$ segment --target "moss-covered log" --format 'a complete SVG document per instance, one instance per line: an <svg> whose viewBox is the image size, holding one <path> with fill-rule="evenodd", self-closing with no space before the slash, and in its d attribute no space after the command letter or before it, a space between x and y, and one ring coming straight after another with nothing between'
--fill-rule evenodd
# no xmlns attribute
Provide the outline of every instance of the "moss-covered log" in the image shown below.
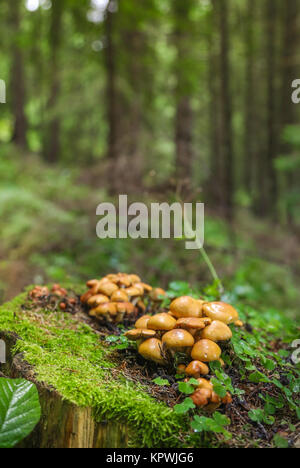
<svg viewBox="0 0 300 468"><path fill-rule="evenodd" d="M148 394L145 388L125 379L115 363L110 359L110 350L102 344L96 332L80 320L60 311L53 312L42 310L38 312L22 307L28 296L24 294L0 308L0 339L5 340L7 351L7 363L0 367L1 374L13 378L22 377L35 383L39 392L43 417L33 433L22 442L21 447L112 448L134 446L177 446L181 420L164 404L157 401Z"/></svg>

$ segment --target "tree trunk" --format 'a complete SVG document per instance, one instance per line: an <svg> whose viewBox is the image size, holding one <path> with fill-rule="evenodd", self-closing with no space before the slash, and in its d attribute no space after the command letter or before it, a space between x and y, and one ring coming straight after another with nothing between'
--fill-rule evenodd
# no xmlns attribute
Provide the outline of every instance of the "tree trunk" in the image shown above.
<svg viewBox="0 0 300 468"><path fill-rule="evenodd" d="M49 41L51 50L51 54L49 67L50 75L50 95L47 107L47 113L49 117L48 126L46 133L45 145L44 152L46 160L51 163L55 163L59 160L61 149L60 139L61 125L61 120L59 116L58 107L61 85L60 81L61 79L59 59L59 55L62 35L62 21L64 6L63 0L52 0L51 21L49 35Z"/></svg>
<svg viewBox="0 0 300 468"><path fill-rule="evenodd" d="M13 357L12 350L16 344L18 337L12 333L0 332L0 339L4 339L7 346L7 362L4 367L1 367L1 375L10 378L23 378L34 383L38 390L42 413L41 420L31 434L18 445L19 448L126 448L128 445L128 430L127 426L120 423L110 422L105 422L99 423L95 422L92 409L88 408L79 407L66 400L63 400L60 394L53 389L39 382L35 381L34 376L34 369L23 360L20 354Z"/></svg>
<svg viewBox="0 0 300 468"><path fill-rule="evenodd" d="M255 78L254 67L255 61L254 38L254 31L253 31L255 20L256 0L248 0L245 37L246 56L245 83L246 87L245 92L245 106L244 147L245 155L243 173L243 184L246 191L250 196L253 192L253 180L255 176L255 128Z"/></svg>
<svg viewBox="0 0 300 468"><path fill-rule="evenodd" d="M266 167L266 176L265 185L267 188L267 193L265 194L266 204L265 209L267 213L272 214L275 219L277 210L278 191L277 182L277 174L274 165L275 160L277 156L278 145L277 132L278 134L277 120L276 116L277 112L276 102L277 96L275 83L277 70L276 65L276 30L277 8L277 0L267 0L266 9L266 34L267 48L266 52L267 56L267 144Z"/></svg>
<svg viewBox="0 0 300 468"><path fill-rule="evenodd" d="M284 20L281 62L281 121L280 123L282 131L288 125L294 125L298 123L296 107L291 98L291 85L295 78L300 77L300 62L297 56L298 51L299 35L298 27L300 6L299 5L299 0L286 0L282 12ZM284 189L289 190L297 185L296 178L294 173L290 172L284 179ZM280 150L280 154L289 156L293 152L290 145L281 141ZM293 224L293 217L292 212L287 208L286 217L290 225Z"/></svg>
<svg viewBox="0 0 300 468"><path fill-rule="evenodd" d="M19 43L19 38L21 26L21 6L22 4L20 0L16 0L13 2L9 2L10 8L10 13L9 11L13 42L12 51L11 76L11 89L12 109L14 120L14 127L12 141L23 148L27 148L27 139L26 134L28 125L25 110L26 95L25 84L25 75L23 53Z"/></svg>
<svg viewBox="0 0 300 468"><path fill-rule="evenodd" d="M193 124L194 118L192 106L192 94L188 75L190 71L190 67L185 68L190 59L191 49L191 42L190 33L191 29L190 18L190 11L193 4L193 0L187 0L183 2L180 0L174 0L175 44L177 51L177 61L176 76L177 80L176 99L175 134L176 156L176 179L182 183L189 185L192 177L192 168L194 156L193 141Z"/></svg>
<svg viewBox="0 0 300 468"><path fill-rule="evenodd" d="M234 174L233 155L232 132L232 107L230 85L229 43L228 10L229 9L228 0L218 0L219 11L220 45L220 70L221 88L220 93L221 115L221 137L222 167L223 183L223 210L226 217L229 221L233 221L234 211L233 197L234 195Z"/></svg>

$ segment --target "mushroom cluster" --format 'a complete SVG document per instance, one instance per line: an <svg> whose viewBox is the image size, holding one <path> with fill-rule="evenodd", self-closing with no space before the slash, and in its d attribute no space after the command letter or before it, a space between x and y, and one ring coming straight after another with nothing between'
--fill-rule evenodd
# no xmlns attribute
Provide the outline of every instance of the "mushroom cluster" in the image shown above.
<svg viewBox="0 0 300 468"><path fill-rule="evenodd" d="M155 289L141 281L140 277L134 274L119 273L115 274L109 274L99 280L95 279L87 282L89 290L81 296L81 302L85 304L89 307L89 315L102 322L119 323L126 317L131 317L140 312L145 312L146 308L146 304L150 301L154 303L161 301L162 295L165 295L165 291L159 288Z"/></svg>
<svg viewBox="0 0 300 468"><path fill-rule="evenodd" d="M222 400L213 390L213 386L210 381L201 377L209 374L208 362L217 361L224 365L221 355L222 351L218 343L230 340L232 336L232 332L228 325L233 323L237 326L242 326L235 308L225 302L207 302L187 296L182 296L174 300L170 305L170 311L159 313L153 316L145 315L135 322L135 329L128 331L125 335L130 340L137 341L139 354L145 358L163 366L169 364L174 358L176 353L180 353L184 358L185 364L178 365L177 372L191 378L198 379L199 386L191 397L197 406L216 405L231 402L231 397L228 393Z"/></svg>

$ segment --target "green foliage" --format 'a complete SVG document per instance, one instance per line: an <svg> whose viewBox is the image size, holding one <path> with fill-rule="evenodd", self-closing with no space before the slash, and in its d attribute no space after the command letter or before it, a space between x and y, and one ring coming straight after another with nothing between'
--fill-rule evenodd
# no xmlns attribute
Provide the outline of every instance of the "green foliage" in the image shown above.
<svg viewBox="0 0 300 468"><path fill-rule="evenodd" d="M34 428L40 419L41 411L38 394L35 385L23 379L11 380L13 379L0 378L0 448L11 448L31 433Z"/></svg>
<svg viewBox="0 0 300 468"><path fill-rule="evenodd" d="M227 427L231 423L230 419L224 415L216 411L211 418L196 415L193 420L191 424L192 429L197 433L206 432L210 432L218 434L222 434L227 440L232 438L232 434L225 429L226 425Z"/></svg>
<svg viewBox="0 0 300 468"><path fill-rule="evenodd" d="M191 398L186 398L183 402L174 406L174 412L177 414L184 414L188 413L191 409L195 409L196 407Z"/></svg>
<svg viewBox="0 0 300 468"><path fill-rule="evenodd" d="M279 435L280 434L276 434L273 439L273 441L276 447L279 448L288 448L289 446L289 444L287 440Z"/></svg>
<svg viewBox="0 0 300 468"><path fill-rule="evenodd" d="M170 384L168 380L167 379L163 379L159 377L154 379L153 380L153 381L156 385L161 386L170 386Z"/></svg>

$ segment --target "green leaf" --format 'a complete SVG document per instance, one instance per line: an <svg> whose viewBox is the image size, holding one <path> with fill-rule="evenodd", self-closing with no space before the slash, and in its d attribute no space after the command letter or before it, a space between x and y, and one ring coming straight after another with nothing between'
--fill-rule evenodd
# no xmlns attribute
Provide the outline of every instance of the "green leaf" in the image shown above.
<svg viewBox="0 0 300 468"><path fill-rule="evenodd" d="M180 392L186 394L190 394L194 393L195 390L193 386L188 383L184 382L180 382L178 387Z"/></svg>
<svg viewBox="0 0 300 468"><path fill-rule="evenodd" d="M249 375L249 381L254 383L265 382L270 382L270 379L262 373L258 371L255 372Z"/></svg>
<svg viewBox="0 0 300 468"><path fill-rule="evenodd" d="M280 434L276 434L273 439L273 441L276 447L279 448L288 448L289 444L287 440L279 435Z"/></svg>
<svg viewBox="0 0 300 468"><path fill-rule="evenodd" d="M188 412L190 410L196 408L196 407L191 398L187 398L180 404L178 404L174 406L174 412L177 414L184 414Z"/></svg>
<svg viewBox="0 0 300 468"><path fill-rule="evenodd" d="M41 414L41 410L39 400L38 393L34 384L23 379L19 379L13 380L4 378L0 378L0 448L11 448L31 433L34 428L39 421Z"/></svg>
<svg viewBox="0 0 300 468"><path fill-rule="evenodd" d="M218 412L215 412L213 416L213 417L218 424L222 426L226 426L230 425L231 421L227 416L222 414Z"/></svg>
<svg viewBox="0 0 300 468"><path fill-rule="evenodd" d="M153 379L153 381L156 385L163 386L170 386L170 384L168 380L167 379L163 379L159 377L155 379Z"/></svg>
<svg viewBox="0 0 300 468"><path fill-rule="evenodd" d="M257 422L263 422L264 418L264 414L263 410L259 409L253 409L248 412L249 419L250 418L252 421Z"/></svg>

